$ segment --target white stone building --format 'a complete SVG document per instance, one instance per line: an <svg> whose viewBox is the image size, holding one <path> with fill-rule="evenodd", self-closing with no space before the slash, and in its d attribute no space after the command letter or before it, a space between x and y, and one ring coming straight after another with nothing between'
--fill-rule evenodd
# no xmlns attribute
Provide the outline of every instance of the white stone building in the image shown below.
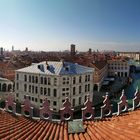
<svg viewBox="0 0 140 140"><path fill-rule="evenodd" d="M1 78L0 76L0 98L2 99L6 99L6 98L11 91L13 91L13 82L5 78Z"/></svg>
<svg viewBox="0 0 140 140"><path fill-rule="evenodd" d="M111 76L125 77L129 77L130 66L129 65L128 61L127 61L123 59L111 59L113 60L108 60L108 75Z"/></svg>
<svg viewBox="0 0 140 140"><path fill-rule="evenodd" d="M29 95L29 98L31 102L34 106L38 107L42 106L43 101L46 97L50 103L51 109L52 107L54 111L59 111L59 110L62 106L62 104L65 100L66 96L68 97L73 107L81 106L86 100L86 95L90 93L90 99L92 102L93 94L93 73L94 69L72 63L60 61L60 62L49 61L47 62L43 62L36 64L32 65L28 67L17 70L16 69L15 84L15 97L17 101L22 102L24 101L25 95Z"/></svg>

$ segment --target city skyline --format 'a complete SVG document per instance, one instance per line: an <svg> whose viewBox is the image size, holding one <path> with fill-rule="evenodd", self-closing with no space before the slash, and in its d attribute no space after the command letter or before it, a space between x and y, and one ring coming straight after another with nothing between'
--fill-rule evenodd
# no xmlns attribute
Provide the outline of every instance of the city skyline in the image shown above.
<svg viewBox="0 0 140 140"><path fill-rule="evenodd" d="M139 17L140 9L140 0L105 0L77 0L79 1L71 0L72 1L64 0L40 0L42 1L34 0L11 0L0 0L0 19L1 17L0 28L1 32L0 37L0 45L6 49L4 50L12 50L12 45L17 49L24 50L27 46L29 50L38 51L59 51L68 50L71 44L76 44L76 49L79 51L86 51L89 47L93 50L104 50L127 51L140 51L139 47L140 43L139 39L140 37L140 15Z"/></svg>

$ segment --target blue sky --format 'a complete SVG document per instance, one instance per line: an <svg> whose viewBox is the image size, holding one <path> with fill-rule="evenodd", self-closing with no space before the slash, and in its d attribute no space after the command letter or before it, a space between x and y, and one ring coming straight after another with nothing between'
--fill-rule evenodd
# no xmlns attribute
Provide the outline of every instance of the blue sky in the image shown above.
<svg viewBox="0 0 140 140"><path fill-rule="evenodd" d="M19 49L24 50L26 46L31 50L38 51L42 50L47 51L54 51L65 50L69 49L70 44L76 44L77 50L82 51L88 50L88 48L92 48L94 50L109 50L132 51L140 51L140 0L0 0L0 46L4 47L7 50L11 50L13 44L15 49Z"/></svg>

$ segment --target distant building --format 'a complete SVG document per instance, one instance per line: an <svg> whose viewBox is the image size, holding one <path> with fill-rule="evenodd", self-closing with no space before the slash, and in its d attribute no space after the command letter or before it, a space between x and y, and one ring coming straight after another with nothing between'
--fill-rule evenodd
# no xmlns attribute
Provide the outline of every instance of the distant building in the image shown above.
<svg viewBox="0 0 140 140"><path fill-rule="evenodd" d="M31 102L34 106L38 107L42 106L43 101L46 97L50 103L50 105L53 109L54 111L58 111L62 107L62 103L64 102L66 97L68 97L73 107L77 107L82 105L86 101L86 97L88 93L90 95L90 99L92 102L93 94L93 73L94 69L73 63L65 62L47 61L49 62L43 62L36 64L30 66L22 69L16 70L15 85L16 100L20 102L23 102L25 98L25 95L29 95L29 98Z"/></svg>
<svg viewBox="0 0 140 140"><path fill-rule="evenodd" d="M0 98L2 99L6 99L6 98L10 92L11 91L13 90L13 82L5 78L1 78L0 76Z"/></svg>
<svg viewBox="0 0 140 140"><path fill-rule="evenodd" d="M28 47L27 48L26 46L25 51L28 52Z"/></svg>
<svg viewBox="0 0 140 140"><path fill-rule="evenodd" d="M117 55L121 56L128 57L134 60L140 61L140 52L119 52L120 53Z"/></svg>
<svg viewBox="0 0 140 140"><path fill-rule="evenodd" d="M12 46L12 51L14 51L14 46Z"/></svg>
<svg viewBox="0 0 140 140"><path fill-rule="evenodd" d="M0 49L0 61L3 61L4 57L4 51L2 46Z"/></svg>
<svg viewBox="0 0 140 140"><path fill-rule="evenodd" d="M88 53L91 54L92 54L92 49L90 47Z"/></svg>
<svg viewBox="0 0 140 140"><path fill-rule="evenodd" d="M127 61L123 59L111 59L113 60L108 60L108 75L111 76L125 77L129 77L130 66L129 65L128 61Z"/></svg>
<svg viewBox="0 0 140 140"><path fill-rule="evenodd" d="M99 91L102 85L102 83L104 80L108 75L108 65L106 61L97 61L95 62L94 63L93 61L92 66L95 70L93 77L94 81L94 90L95 90Z"/></svg>
<svg viewBox="0 0 140 140"><path fill-rule="evenodd" d="M75 55L76 54L75 45L73 44L71 44L71 55Z"/></svg>

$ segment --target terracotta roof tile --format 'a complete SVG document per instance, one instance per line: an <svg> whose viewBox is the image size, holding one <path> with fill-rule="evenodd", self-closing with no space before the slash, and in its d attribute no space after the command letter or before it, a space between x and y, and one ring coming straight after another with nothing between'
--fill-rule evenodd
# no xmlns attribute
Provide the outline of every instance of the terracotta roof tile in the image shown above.
<svg viewBox="0 0 140 140"><path fill-rule="evenodd" d="M101 120L88 121L84 121L83 124L84 124L85 132L81 133L68 134L68 123L66 122L53 122L41 120L34 120L26 118L22 116L15 117L8 113L4 111L0 111L0 139L3 140L33 140L85 140L139 140L140 136L140 118L139 120L140 113L140 109L134 111L125 113L119 116L114 116L109 118L105 118Z"/></svg>

